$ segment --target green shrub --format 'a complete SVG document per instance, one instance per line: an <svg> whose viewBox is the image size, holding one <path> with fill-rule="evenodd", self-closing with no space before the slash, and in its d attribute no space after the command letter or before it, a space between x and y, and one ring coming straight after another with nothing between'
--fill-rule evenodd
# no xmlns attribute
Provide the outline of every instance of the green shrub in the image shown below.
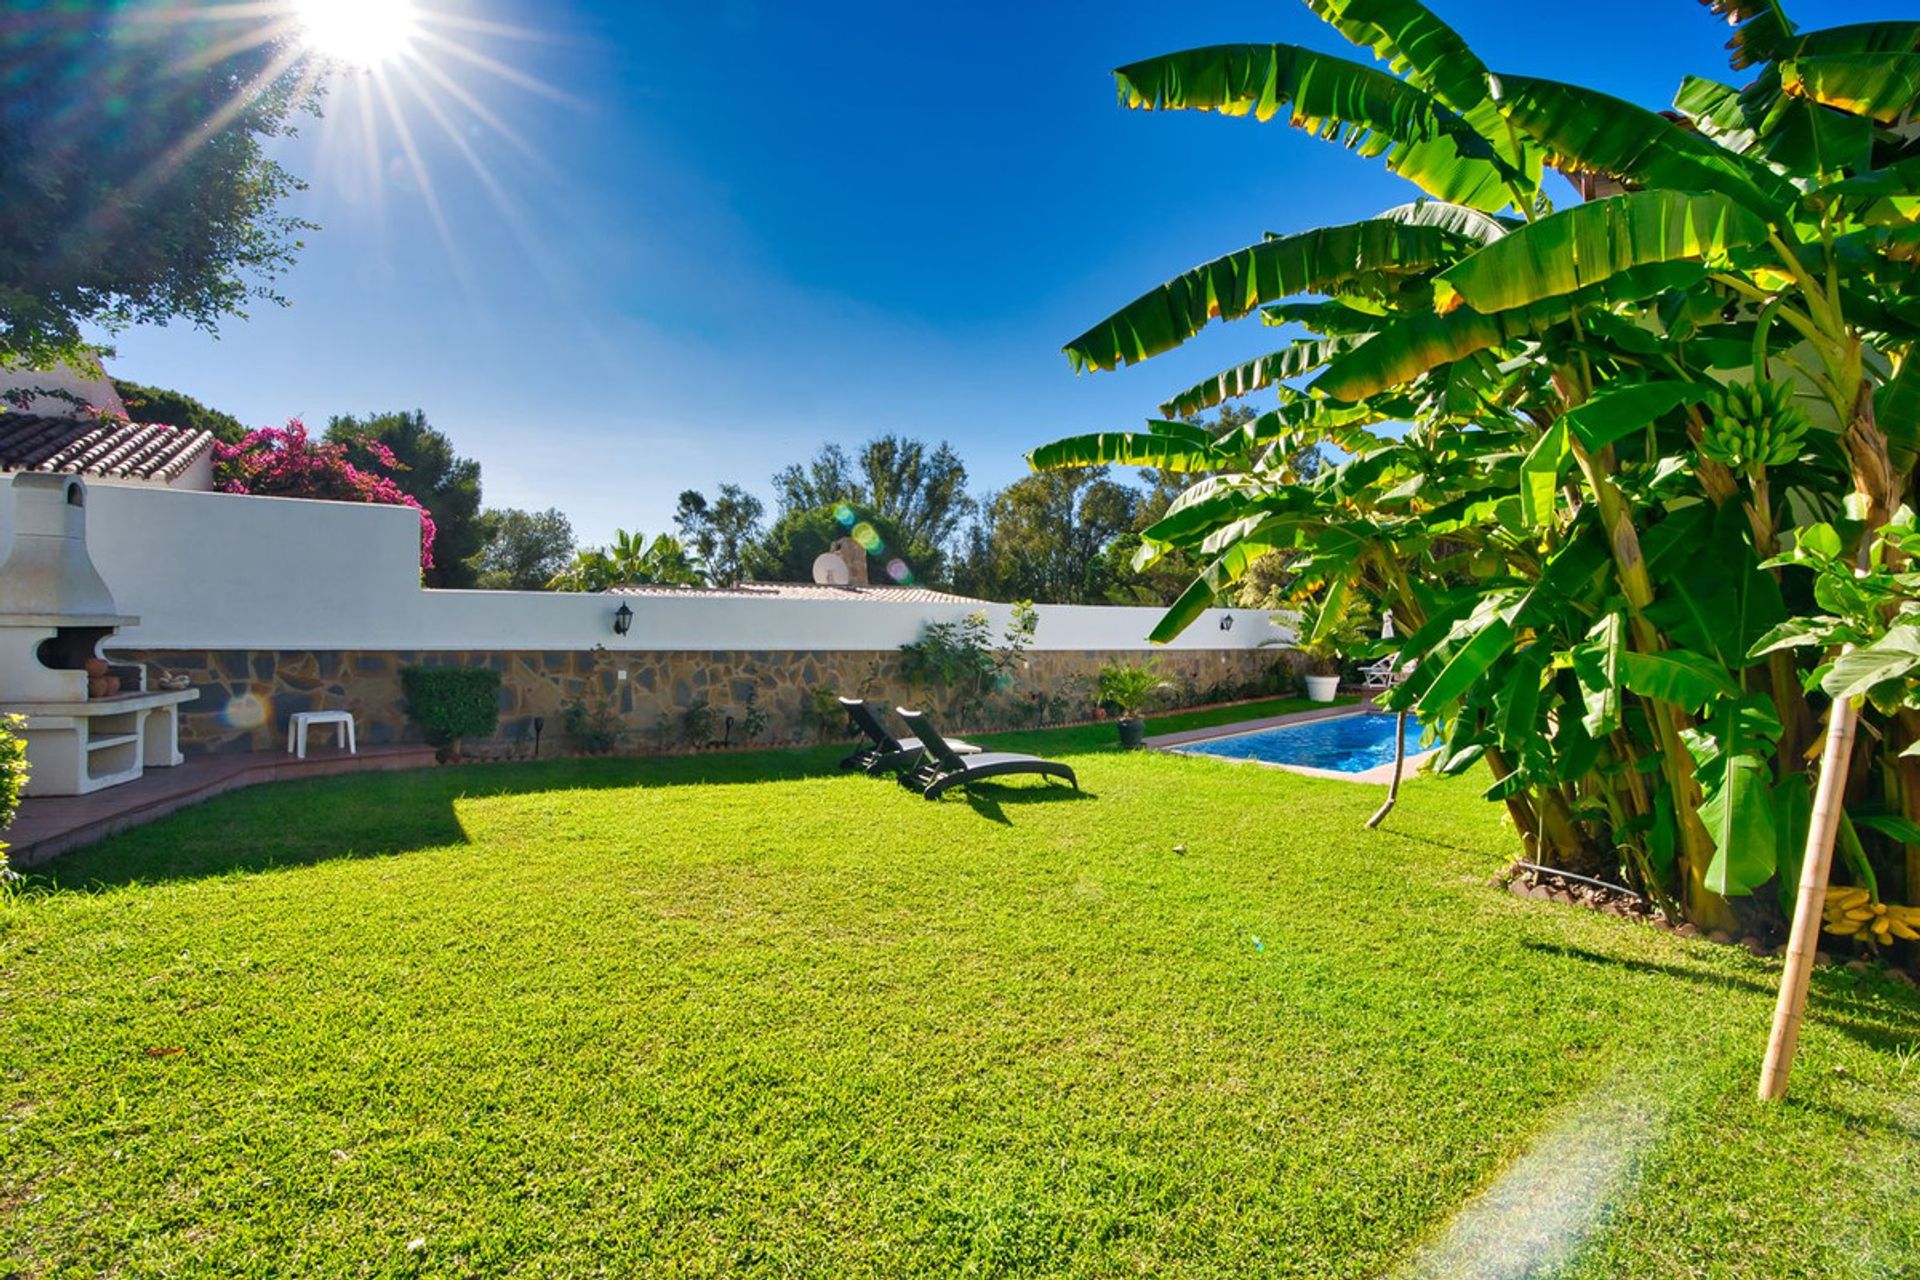
<svg viewBox="0 0 1920 1280"><path fill-rule="evenodd" d="M1100 669L1096 689L1096 700L1115 708L1123 718L1136 717L1162 696L1170 687L1153 660L1143 664L1107 664Z"/></svg>
<svg viewBox="0 0 1920 1280"><path fill-rule="evenodd" d="M562 714L562 728L567 739L579 750L589 754L604 754L615 750L626 733L626 728L608 701L603 698L590 705L582 698L576 698L564 706Z"/></svg>
<svg viewBox="0 0 1920 1280"><path fill-rule="evenodd" d="M750 688L744 701L742 721L743 742L758 742L770 727L771 719L769 714L759 703L758 688Z"/></svg>
<svg viewBox="0 0 1920 1280"><path fill-rule="evenodd" d="M458 754L461 739L490 737L497 727L500 674L489 668L436 667L404 667L400 673L407 700L406 713L422 730L426 741L440 749L441 758Z"/></svg>
<svg viewBox="0 0 1920 1280"><path fill-rule="evenodd" d="M685 738L689 746L697 747L712 745L712 732L716 713L706 698L702 697L697 699L683 712L682 719Z"/></svg>
<svg viewBox="0 0 1920 1280"><path fill-rule="evenodd" d="M20 795L28 776L25 739L23 733L26 719L18 715L0 715L0 831L10 825L17 811ZM0 840L0 887L4 887L10 876L6 861L6 843Z"/></svg>
<svg viewBox="0 0 1920 1280"><path fill-rule="evenodd" d="M849 718L845 708L840 704L838 692L834 688L821 686L811 689L801 709L802 722L813 727L818 741L849 737Z"/></svg>

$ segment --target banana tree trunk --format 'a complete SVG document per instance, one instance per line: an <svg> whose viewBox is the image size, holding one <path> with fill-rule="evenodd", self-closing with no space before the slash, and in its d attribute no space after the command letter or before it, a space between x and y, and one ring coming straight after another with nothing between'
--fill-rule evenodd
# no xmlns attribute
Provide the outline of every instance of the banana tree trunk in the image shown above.
<svg viewBox="0 0 1920 1280"><path fill-rule="evenodd" d="M1683 902L1693 923L1712 929L1732 929L1738 923L1727 900L1707 887L1706 876L1715 852L1712 840L1697 812L1701 799L1690 756L1683 741L1681 714L1668 705L1649 698L1647 704L1674 805L1684 879ZM1637 651L1659 653L1664 646L1642 613L1655 599L1638 536L1626 501L1598 459L1576 443L1571 449L1597 505L1615 564L1616 579L1628 604L1629 633Z"/></svg>

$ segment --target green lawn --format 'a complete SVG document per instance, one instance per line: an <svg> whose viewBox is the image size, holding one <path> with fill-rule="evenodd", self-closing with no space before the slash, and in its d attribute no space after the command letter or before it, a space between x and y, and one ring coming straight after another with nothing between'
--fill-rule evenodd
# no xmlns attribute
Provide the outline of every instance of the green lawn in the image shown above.
<svg viewBox="0 0 1920 1280"><path fill-rule="evenodd" d="M792 1275L1894 1277L1920 1271L1920 999L1877 976L1823 970L1788 1105L1750 1101L1777 964L1488 887L1516 845L1475 781L1413 783L1382 833L1360 830L1380 790L1202 758L1114 753L1102 725L1009 740L1069 757L1087 793L1020 783L930 805L888 783L832 773L834 751L463 768L292 784L240 792L65 860L54 880L0 908L0 1276Z"/></svg>

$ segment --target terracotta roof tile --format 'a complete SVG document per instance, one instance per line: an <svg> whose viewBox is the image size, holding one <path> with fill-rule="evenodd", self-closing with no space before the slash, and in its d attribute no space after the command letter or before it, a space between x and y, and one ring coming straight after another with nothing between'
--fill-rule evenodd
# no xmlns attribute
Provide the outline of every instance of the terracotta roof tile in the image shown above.
<svg viewBox="0 0 1920 1280"><path fill-rule="evenodd" d="M781 583L747 582L731 587L719 588L642 584L609 588L609 594L641 598L707 598L829 600L847 600L892 603L979 605L988 603L978 599L924 588L892 585L842 586L807 583Z"/></svg>
<svg viewBox="0 0 1920 1280"><path fill-rule="evenodd" d="M33 471L121 478L173 480L214 446L211 433L159 424L109 423L7 412L0 414L0 471Z"/></svg>

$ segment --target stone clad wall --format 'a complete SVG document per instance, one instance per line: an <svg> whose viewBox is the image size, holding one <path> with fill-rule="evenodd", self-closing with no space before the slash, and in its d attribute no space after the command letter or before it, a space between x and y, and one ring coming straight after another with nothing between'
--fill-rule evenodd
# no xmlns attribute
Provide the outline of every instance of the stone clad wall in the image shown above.
<svg viewBox="0 0 1920 1280"><path fill-rule="evenodd" d="M685 713L703 698L713 709L711 737L721 738L728 714L736 720L729 741L740 744L750 699L768 717L762 743L812 741L821 734L811 695L815 689L954 712L956 700L916 689L900 675L898 651L822 651L616 652L595 650L435 651L112 650L117 660L143 662L190 677L202 696L181 708L181 743L187 753L284 750L287 720L295 710L344 709L353 712L362 745L420 741L419 731L406 718L399 671L408 665L488 666L502 674L501 715L496 747L511 748L531 742L534 717L544 717L543 744L563 750L562 709L573 699L610 706L628 731L627 750L671 750L689 747ZM992 696L984 707L960 711L970 723L949 722L953 731L1086 718L1094 714L1091 687L1101 665L1142 661L1136 652L1030 650L1008 687ZM1218 700L1267 690L1289 677L1291 655L1268 649L1168 650L1154 655L1176 704Z"/></svg>

